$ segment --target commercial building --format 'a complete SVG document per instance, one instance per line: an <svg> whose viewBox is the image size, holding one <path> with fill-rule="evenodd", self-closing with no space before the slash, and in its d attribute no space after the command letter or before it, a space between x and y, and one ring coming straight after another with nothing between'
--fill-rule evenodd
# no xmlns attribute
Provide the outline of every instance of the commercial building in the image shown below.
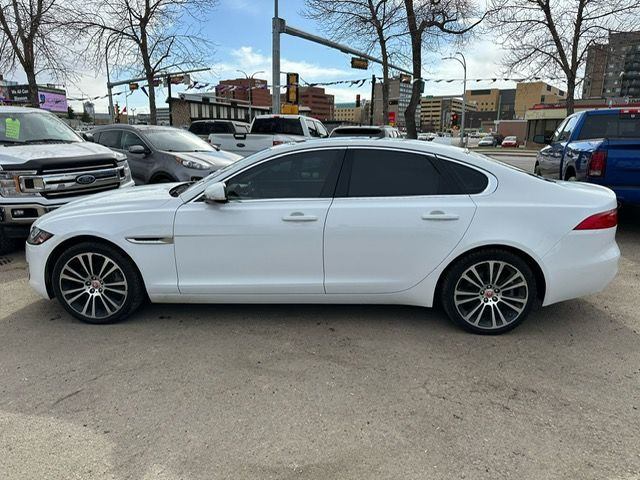
<svg viewBox="0 0 640 480"><path fill-rule="evenodd" d="M253 79L242 78L222 80L215 88L216 96L233 100L240 100L248 102L251 94L251 101L252 105L270 107L272 102L270 90L268 88L266 80L253 78Z"/></svg>
<svg viewBox="0 0 640 480"><path fill-rule="evenodd" d="M531 109L534 105L543 104L556 104L562 101L566 100L566 92L546 83L541 81L535 82L521 82L516 85L515 102L515 119L524 119L526 112Z"/></svg>
<svg viewBox="0 0 640 480"><path fill-rule="evenodd" d="M334 110L333 120L340 122L359 124L369 124L368 105L368 101L362 101L361 106L357 107L355 102L349 103L335 103Z"/></svg>
<svg viewBox="0 0 640 480"><path fill-rule="evenodd" d="M326 121L332 119L334 115L334 95L326 94L324 88L318 87L299 87L299 104L310 108L309 116L317 119L321 121Z"/></svg>
<svg viewBox="0 0 640 480"><path fill-rule="evenodd" d="M182 93L177 97L170 98L173 120L173 125L179 127L188 127L193 120L212 119L225 119L245 121L250 121L249 116L249 106L247 102L218 97L212 93ZM256 106L252 106L252 116L266 114L270 113L270 107ZM140 121L140 116L139 114L137 120Z"/></svg>
<svg viewBox="0 0 640 480"><path fill-rule="evenodd" d="M389 94L388 105L389 119L383 119L382 88L383 83L376 83L374 89L374 108L373 123L377 125L389 124L393 123L401 130L406 129L405 112L411 98L412 86L410 82L403 81L404 77L397 77L389 80ZM415 119L417 126L420 127L420 118L421 106L419 102L416 110Z"/></svg>
<svg viewBox="0 0 640 480"><path fill-rule="evenodd" d="M480 114L472 117L471 115L470 120L477 118L496 120L500 119L511 120L515 118L515 107L516 89L497 89L482 89L466 90L465 95L467 105L476 106L474 111ZM473 125L466 125L472 128L479 128L479 125L475 125L476 121Z"/></svg>
<svg viewBox="0 0 640 480"><path fill-rule="evenodd" d="M605 98L615 102L627 98L640 98L640 32L623 32L619 33L609 33L608 44L595 44L588 49L585 71L585 80L583 90L583 97L588 99Z"/></svg>
<svg viewBox="0 0 640 480"><path fill-rule="evenodd" d="M461 122L462 104L463 102L461 97L443 96L426 96L421 98L421 108L420 112L421 128L422 132L444 131L449 130L452 126L452 122L453 114L458 114L458 122ZM466 104L465 123L468 128L469 124L467 113L475 112L478 107L474 104Z"/></svg>
<svg viewBox="0 0 640 480"><path fill-rule="evenodd" d="M157 125L170 125L169 107L164 108L156 108L156 119ZM140 113L135 116L135 123L140 124L148 124L150 120L150 115L147 113Z"/></svg>

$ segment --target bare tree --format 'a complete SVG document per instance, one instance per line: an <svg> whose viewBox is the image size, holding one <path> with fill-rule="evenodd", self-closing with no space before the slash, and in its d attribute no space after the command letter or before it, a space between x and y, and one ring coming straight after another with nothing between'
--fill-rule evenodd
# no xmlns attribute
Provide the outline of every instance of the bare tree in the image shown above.
<svg viewBox="0 0 640 480"><path fill-rule="evenodd" d="M330 35L336 41L351 41L367 51L379 50L382 62L383 81L382 88L382 124L388 123L389 84L389 64L393 51L392 40L400 35L394 27L398 24L401 19L398 15L401 9L401 4L396 0L306 0L306 9L302 15L317 21L324 32ZM369 107L373 109L373 104Z"/></svg>
<svg viewBox="0 0 640 480"><path fill-rule="evenodd" d="M60 28L60 20L64 15L60 0L2 0L0 7L0 70L12 72L19 66L24 70L29 88L29 101L32 106L39 107L37 80L39 74L46 73L56 81L63 82L73 75L69 60L69 51L68 38L64 29Z"/></svg>
<svg viewBox="0 0 640 480"><path fill-rule="evenodd" d="M426 41L433 42L434 38L452 35L462 35L468 32L482 22L486 13L480 17L476 16L475 7L471 0L404 0L406 15L406 22L411 46L412 60L413 83L411 99L404 113L408 138L417 138L417 128L415 116L420 99L422 87L422 51Z"/></svg>
<svg viewBox="0 0 640 480"><path fill-rule="evenodd" d="M579 72L586 61L587 53L591 47L604 41L611 32L638 30L640 26L640 1L631 0L491 0L492 12L489 21L501 38L501 42L508 51L505 64L509 72L542 73L552 76L561 75L565 78L567 91L567 114L573 113L576 86L580 83Z"/></svg>
<svg viewBox="0 0 640 480"><path fill-rule="evenodd" d="M169 70L204 64L208 59L213 49L211 43L190 25L198 25L209 11L217 4L217 0L85 0L76 10L76 15L72 22L86 35L92 39L88 52L101 66L105 55L119 66L121 70L143 75L146 79L148 86L150 124L157 124L157 116L154 85L154 79L161 73ZM188 17L191 22L183 22Z"/></svg>

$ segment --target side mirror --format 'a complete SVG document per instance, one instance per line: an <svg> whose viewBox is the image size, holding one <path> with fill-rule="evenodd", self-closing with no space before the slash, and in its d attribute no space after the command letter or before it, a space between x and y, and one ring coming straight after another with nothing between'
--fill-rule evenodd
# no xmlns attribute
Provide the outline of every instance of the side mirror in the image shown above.
<svg viewBox="0 0 640 480"><path fill-rule="evenodd" d="M128 152L134 154L146 154L147 150L144 146L140 145L133 145L128 148Z"/></svg>
<svg viewBox="0 0 640 480"><path fill-rule="evenodd" d="M206 188L204 192L204 198L207 203L223 203L228 201L226 194L226 185L222 182L216 182Z"/></svg>
<svg viewBox="0 0 640 480"><path fill-rule="evenodd" d="M86 141L91 142L95 142L93 134L88 132L82 132L82 138Z"/></svg>

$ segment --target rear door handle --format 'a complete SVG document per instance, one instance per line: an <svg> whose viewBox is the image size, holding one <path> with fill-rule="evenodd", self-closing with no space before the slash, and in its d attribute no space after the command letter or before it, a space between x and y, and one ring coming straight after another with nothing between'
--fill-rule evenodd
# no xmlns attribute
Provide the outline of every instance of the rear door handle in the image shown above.
<svg viewBox="0 0 640 480"><path fill-rule="evenodd" d="M446 221L458 220L460 215L454 214L449 214L439 210L435 210L427 214L423 214L422 217L423 220Z"/></svg>
<svg viewBox="0 0 640 480"><path fill-rule="evenodd" d="M304 213L300 212L294 212L289 215L282 218L283 221L292 222L308 222L317 221L319 217L308 215L304 215Z"/></svg>

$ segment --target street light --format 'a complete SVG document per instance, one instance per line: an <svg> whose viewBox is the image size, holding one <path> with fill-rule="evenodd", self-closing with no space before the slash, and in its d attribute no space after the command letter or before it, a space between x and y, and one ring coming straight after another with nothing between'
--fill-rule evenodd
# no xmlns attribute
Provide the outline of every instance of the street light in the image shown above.
<svg viewBox="0 0 640 480"><path fill-rule="evenodd" d="M250 76L245 72L242 70L236 70L241 73L245 76L245 78L249 80L249 121L251 121L252 117L252 79L253 81L255 75L262 73L264 73L264 71L257 71L250 75Z"/></svg>
<svg viewBox="0 0 640 480"><path fill-rule="evenodd" d="M456 52L455 56L442 58L442 60L455 60L459 62L463 66L464 74L463 87L462 104L461 121L462 123L460 131L461 139L461 146L464 146L465 115L466 105L466 81L467 73L466 60L464 56L461 52ZM459 56L463 59L462 60L456 56Z"/></svg>

